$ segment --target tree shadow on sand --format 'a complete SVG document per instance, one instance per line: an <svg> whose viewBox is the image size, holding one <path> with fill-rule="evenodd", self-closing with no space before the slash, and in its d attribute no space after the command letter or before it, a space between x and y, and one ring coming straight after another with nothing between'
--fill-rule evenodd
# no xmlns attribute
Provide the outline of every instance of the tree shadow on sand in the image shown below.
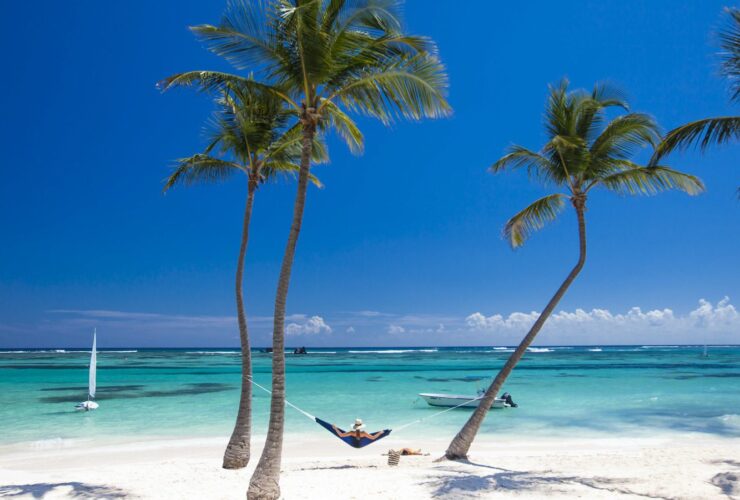
<svg viewBox="0 0 740 500"><path fill-rule="evenodd" d="M434 477L428 484L433 488L431 495L435 498L455 498L474 497L483 492L504 491L548 494L548 490L538 490L549 487L580 485L595 490L607 492L614 495L627 495L650 498L670 500L670 497L656 496L628 489L622 485L630 480L600 477L587 477L556 475L549 471L516 471L465 461L458 462L497 471L487 475L481 475L449 467L440 467L436 469L448 474Z"/></svg>
<svg viewBox="0 0 740 500"><path fill-rule="evenodd" d="M730 498L740 497L740 471L731 472L720 472L711 478L710 483L720 489L722 493ZM716 465L731 466L729 467L740 468L740 461L732 459L714 460L709 463Z"/></svg>
<svg viewBox="0 0 740 500"><path fill-rule="evenodd" d="M129 497L127 493L121 489L104 485L97 485L78 482L65 482L61 483L39 483L16 485L4 485L0 486L0 497L19 497L29 495L33 498L42 498L46 495L53 492L64 495L69 498L93 498L116 499Z"/></svg>

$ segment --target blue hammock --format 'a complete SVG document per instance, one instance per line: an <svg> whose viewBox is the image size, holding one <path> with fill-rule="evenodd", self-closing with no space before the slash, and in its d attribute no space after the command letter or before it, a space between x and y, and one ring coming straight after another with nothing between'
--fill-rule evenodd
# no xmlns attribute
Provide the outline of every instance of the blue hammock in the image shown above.
<svg viewBox="0 0 740 500"><path fill-rule="evenodd" d="M356 433L352 431L348 432L341 429L330 423L314 417L316 422L337 437L349 445L355 448L361 448L371 444L387 436L391 433L391 429L387 429L373 433L369 433L362 431L358 437Z"/></svg>

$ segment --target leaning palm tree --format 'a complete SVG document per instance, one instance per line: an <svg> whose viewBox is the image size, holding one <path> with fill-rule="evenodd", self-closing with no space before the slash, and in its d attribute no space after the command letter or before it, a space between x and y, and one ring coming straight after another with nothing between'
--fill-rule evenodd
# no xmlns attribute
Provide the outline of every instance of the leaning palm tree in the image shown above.
<svg viewBox="0 0 740 500"><path fill-rule="evenodd" d="M510 356L487 390L478 407L450 444L444 455L449 459L465 459L470 447L490 407L505 381L584 266L586 258L586 230L585 215L587 198L594 188L602 187L622 195L652 194L669 189L678 189L693 195L704 190L700 179L663 166L644 167L634 163L630 158L638 148L654 145L659 140L658 127L650 116L640 113L626 113L606 123L605 109L611 107L620 107L626 110L627 104L618 92L601 83L590 93L583 91L568 91L568 81L563 81L558 87L551 87L545 114L545 128L549 139L539 153L516 145L490 168L494 174L508 168L526 167L530 175L565 191L542 197L508 220L503 233L514 248L521 246L530 234L555 219L568 203L575 209L578 224L579 250L578 261L546 306L520 344Z"/></svg>
<svg viewBox="0 0 740 500"><path fill-rule="evenodd" d="M205 152L181 159L165 183L164 192L177 184L190 184L221 181L237 173L245 174L247 179L247 196L243 218L241 240L236 269L235 289L238 323L241 346L242 377L240 402L235 426L224 454L223 467L227 469L244 468L250 459L251 410L252 389L251 378L251 354L243 294L243 282L244 268L254 196L259 186L280 173L293 173L298 171L297 161L300 156L301 144L300 131L295 127L286 130L285 126L291 114L273 94L257 91L249 86L230 85L223 88L217 101L219 108L211 122L209 142ZM325 160L325 151L322 144L315 142L312 149L314 161Z"/></svg>
<svg viewBox="0 0 740 500"><path fill-rule="evenodd" d="M386 124L399 117L415 120L445 116L451 111L445 97L447 77L431 39L404 34L399 17L397 0L231 0L220 24L195 26L192 30L208 43L212 51L226 58L239 69L252 71L267 89L284 100L287 107L297 113L302 131L302 150L293 217L279 277L274 309L271 412L265 446L249 487L248 498L278 498L280 494L279 481L284 426L285 386L284 328L287 297L293 261L301 226L311 165L312 144L316 134L332 130L338 133L353 152L360 152L363 145L363 135L346 110L379 119ZM193 71L173 76L161 83L165 86L198 84L202 86L220 88L229 82L244 81L243 77L227 73L208 71Z"/></svg>
<svg viewBox="0 0 740 500"><path fill-rule="evenodd" d="M671 152L677 149L681 150L697 144L703 152L710 144L721 144L738 140L740 136L740 116L725 116L699 120L683 125L669 132L663 139L656 149L651 161L654 165ZM740 104L740 9L734 8L726 8L728 18L726 27L719 32L722 62L720 69L721 73L728 81L730 87L731 101Z"/></svg>

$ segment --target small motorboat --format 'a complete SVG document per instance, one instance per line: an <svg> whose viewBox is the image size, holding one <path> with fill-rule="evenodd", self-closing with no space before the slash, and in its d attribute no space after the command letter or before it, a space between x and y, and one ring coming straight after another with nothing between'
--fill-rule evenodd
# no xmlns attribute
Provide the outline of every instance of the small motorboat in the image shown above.
<svg viewBox="0 0 740 500"><path fill-rule="evenodd" d="M441 407L477 408L486 391L480 390L476 396L433 393L420 393L419 396L423 398L430 406ZM505 393L500 397L495 399L491 408L500 409L518 406L514 403L509 393Z"/></svg>

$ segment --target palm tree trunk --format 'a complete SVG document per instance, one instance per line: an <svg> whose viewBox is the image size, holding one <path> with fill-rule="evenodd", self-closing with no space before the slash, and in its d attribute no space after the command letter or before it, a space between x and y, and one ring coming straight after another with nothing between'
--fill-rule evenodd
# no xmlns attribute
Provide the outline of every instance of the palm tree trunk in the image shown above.
<svg viewBox="0 0 740 500"><path fill-rule="evenodd" d="M515 351L511 355L487 390L478 407L449 445L445 453L446 458L452 460L465 459L475 437L495 398L509 375L519 361L559 302L584 266L586 258L585 195L574 195L572 201L577 213L579 238L579 258L577 263L566 278Z"/></svg>
<svg viewBox="0 0 740 500"><path fill-rule="evenodd" d="M246 254L249 236L249 231L254 195L257 183L256 179L251 176L248 182L248 192L243 221L242 235L236 273L235 288L238 322L241 346L241 393L239 407L235 426L223 457L223 469L238 469L246 467L250 458L251 412L252 387L251 378L252 373L251 364L251 354L243 295L243 278Z"/></svg>
<svg viewBox="0 0 740 500"><path fill-rule="evenodd" d="M285 400L285 375L284 330L287 297L296 246L301 228L310 168L313 141L316 130L316 121L309 114L309 119L304 119L303 124L302 154L292 223L280 272L274 310L272 369L272 390L270 416L267 436L260 460L251 479L247 495L247 499L278 499L280 495L279 479L283 439Z"/></svg>

